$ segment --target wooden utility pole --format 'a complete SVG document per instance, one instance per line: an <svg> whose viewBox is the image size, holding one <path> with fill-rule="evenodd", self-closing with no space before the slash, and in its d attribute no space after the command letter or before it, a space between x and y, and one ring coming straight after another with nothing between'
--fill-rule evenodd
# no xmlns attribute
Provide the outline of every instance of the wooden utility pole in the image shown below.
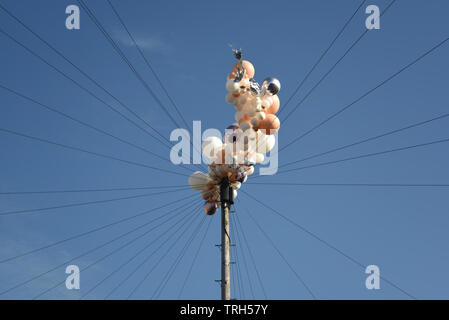
<svg viewBox="0 0 449 320"><path fill-rule="evenodd" d="M230 235L229 231L230 221L230 206L233 202L232 195L232 188L229 183L230 182L226 179L222 181L220 186L221 208L221 260L221 294L222 300L231 300L230 279Z"/></svg>

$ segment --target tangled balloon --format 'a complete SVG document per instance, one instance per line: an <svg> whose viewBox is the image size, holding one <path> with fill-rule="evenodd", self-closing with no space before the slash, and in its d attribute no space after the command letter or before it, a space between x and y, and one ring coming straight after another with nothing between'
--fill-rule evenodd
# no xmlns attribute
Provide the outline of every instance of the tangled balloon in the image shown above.
<svg viewBox="0 0 449 320"><path fill-rule="evenodd" d="M254 80L255 68L249 61L243 60L241 50L232 49L238 61L234 66L232 71L227 78L226 85L227 92L226 101L234 106L236 110L235 115L236 122L227 128L223 140L216 137L210 137L204 140L202 146L203 155L209 159L208 174L198 171L193 173L189 178L189 185L194 189L200 191L205 202L204 209L206 214L213 215L219 207L220 200L220 185L225 179L229 184L233 200L237 195L237 191L246 180L248 176L254 173L254 165L264 161L264 155L274 147L276 141L274 134L280 129L280 122L276 115L281 104L277 95L280 89L280 82L275 78L266 78L261 85Z"/></svg>

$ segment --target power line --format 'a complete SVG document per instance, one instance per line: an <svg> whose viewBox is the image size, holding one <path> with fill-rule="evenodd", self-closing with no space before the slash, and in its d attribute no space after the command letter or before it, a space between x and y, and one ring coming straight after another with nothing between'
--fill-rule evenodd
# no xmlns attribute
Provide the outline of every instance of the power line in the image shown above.
<svg viewBox="0 0 449 320"><path fill-rule="evenodd" d="M351 147L375 140L394 134L413 128L430 123L434 121L440 120L445 118L449 116L449 113L447 113L442 115L423 121L418 122L404 127L386 132L372 137L360 140L359 141L342 146L323 152L312 155L295 161L289 162L278 167L279 168L285 167L290 165L308 160L325 155Z"/></svg>
<svg viewBox="0 0 449 320"><path fill-rule="evenodd" d="M139 239L143 237L153 230L151 230L151 229L141 234L137 237L127 242L118 248L112 251L93 262L88 265L80 270L81 271L85 271L109 257L121 250L130 245ZM63 284L64 284L65 280L64 280L42 292L38 295L33 298L33 300L35 300L54 289L59 286Z"/></svg>
<svg viewBox="0 0 449 320"><path fill-rule="evenodd" d="M121 116L121 117L130 122L158 141L164 146L170 149L171 142L150 125L150 124L116 98L100 85L96 81L86 74L69 60L65 56L25 25L8 11L0 4L0 8L4 10L31 32L59 55L63 58L97 85L102 88L114 98L124 107L148 126L161 137L167 141L169 145L167 145L149 132L140 126L134 121L130 119L107 102L96 95L77 81L46 60L41 56L8 33L0 28L0 33L2 33L18 45L50 67L69 80L81 89ZM5 87L3 88L21 96L24 98L29 98L24 95L20 95L15 91ZM32 99L27 99L36 103L38 103ZM112 137L112 134L107 133L108 136ZM96 128L95 129L97 132L100 129ZM120 139L123 143L125 139ZM181 167L186 168L183 164ZM76 121L80 124L80 120ZM90 128L94 129L90 124ZM198 168L202 168L195 164ZM73 117L70 118L74 121ZM120 138L113 136L117 139ZM105 134L105 131L101 132ZM131 143L127 142L125 143L129 144Z"/></svg>
<svg viewBox="0 0 449 320"><path fill-rule="evenodd" d="M0 28L0 32L18 45L25 49L28 52L40 60L45 64L73 83L78 87L103 104L107 107L138 128L161 143L168 148L171 148L166 145L147 130L143 128L134 121L126 116L104 100L96 95L91 91L82 85L77 81L46 60L41 56L31 49ZM165 139L161 134L142 118L134 112L130 108L126 107L128 111L132 113L142 121L146 123L152 130Z"/></svg>
<svg viewBox="0 0 449 320"><path fill-rule="evenodd" d="M173 229L176 226L183 222L191 213L187 213L180 219L175 223L168 228L165 232L161 234L155 239L151 241L129 258L117 268L115 269L100 281L92 287L85 293L82 295L81 300L85 297L90 293L97 288L102 284L108 279L125 267L126 265L130 263L142 253L161 238L169 231Z"/></svg>
<svg viewBox="0 0 449 320"><path fill-rule="evenodd" d="M0 192L0 195L20 195L43 194L49 194L72 193L79 193L102 192L110 192L123 191L146 190L151 189L180 188L187 187L187 185L174 185L172 186L154 186L132 187L128 187L106 188L99 188L77 189L72 189L50 190L44 190L24 191L20 191Z"/></svg>
<svg viewBox="0 0 449 320"><path fill-rule="evenodd" d="M177 128L181 127L171 115L167 109L160 100L148 84L143 78L126 56L117 44L112 38L99 21L94 14L83 0L77 0L80 4L86 11L89 17L108 41L116 52L118 53L121 58L128 66L133 73L141 83L143 86L150 94L157 103L159 107L163 110L175 126ZM196 167L202 168L201 165Z"/></svg>
<svg viewBox="0 0 449 320"><path fill-rule="evenodd" d="M234 241L234 245L235 263L236 267L237 265L236 271L237 269L237 276L239 287L240 295L240 299L245 299L245 290L243 280L242 271L241 273L239 254L238 255L237 245L238 245L235 237L233 237Z"/></svg>
<svg viewBox="0 0 449 320"><path fill-rule="evenodd" d="M261 232L269 242L289 268L304 287L315 301L317 299L315 295L308 286L303 279L298 273L291 265L273 241L257 221L250 213L246 207L245 206L245 211ZM245 194L249 195L249 194L245 192L242 190Z"/></svg>
<svg viewBox="0 0 449 320"><path fill-rule="evenodd" d="M243 260L243 262L247 277L250 291L253 299L255 299L254 291L250 275L248 266L243 248L243 243L239 234L239 230L238 230L236 222L232 218L231 222L235 231L235 233L239 242L240 244L241 242L240 250ZM236 250L238 250L238 247L236 247ZM236 216L236 214L233 215Z"/></svg>
<svg viewBox="0 0 449 320"><path fill-rule="evenodd" d="M135 40L134 38L121 17L115 8L110 0L107 0L108 3L116 16L132 41L134 45L137 49L140 55L149 69L150 69L153 75L156 79L166 95L170 102L173 106L187 128L189 128L189 126L186 121L179 109L177 105L172 98L168 92L168 91L155 71L148 59L144 54L141 48Z"/></svg>
<svg viewBox="0 0 449 320"><path fill-rule="evenodd" d="M127 281L155 254L178 233L182 226L181 226L172 233L160 244L158 248L157 248L149 255L135 268L116 286L105 296L104 300L108 299L111 295ZM197 210L199 210L200 206L196 206L190 213L193 213ZM193 218L192 220L189 224L189 226L194 222Z"/></svg>
<svg viewBox="0 0 449 320"><path fill-rule="evenodd" d="M163 136L159 134L159 132L150 125L137 114L129 107L126 105L108 90L92 77L75 64L60 51L58 50L46 40L41 36L34 31L15 15L0 4L0 8L4 10L8 15L20 24L48 47L72 66L102 90L116 101L123 107L136 117L143 122L164 139L170 144L170 141ZM150 133L143 129L138 126L135 122L131 121L122 115L124 118L144 131L158 141L163 145L167 147L164 143ZM113 110L117 113L119 111Z"/></svg>
<svg viewBox="0 0 449 320"><path fill-rule="evenodd" d="M158 299L161 294L171 278L173 274L179 265L193 241L199 233L205 221L207 216L205 214L197 227L192 233L190 237L187 241L179 254L177 258L173 263L162 280L159 285L154 292L152 298L151 296L152 301L154 299Z"/></svg>
<svg viewBox="0 0 449 320"><path fill-rule="evenodd" d="M361 267L365 270L366 266L336 247L328 242L298 223L292 220L270 206L246 192L242 190L242 192L246 194L249 197L263 206L268 209L276 215L282 218L286 221L293 225L325 245L338 253L343 256L350 261L357 265ZM389 280L382 276L381 275L381 279L382 279L409 297L413 299L418 299L407 292ZM257 225L257 221L253 220Z"/></svg>
<svg viewBox="0 0 449 320"><path fill-rule="evenodd" d="M40 102L34 99L7 87L0 84L0 88L1 88L7 91L25 99L34 103L50 111L77 123L116 140L152 155L164 161L168 162L172 164L170 160L155 153L145 148L139 146L131 142L114 135L106 131L92 125L76 118L70 115L56 109L46 104ZM188 167L182 166L184 168L191 171L195 171Z"/></svg>
<svg viewBox="0 0 449 320"><path fill-rule="evenodd" d="M0 260L0 264L12 261L23 257L61 244L66 242L80 238L85 236L105 229L110 227L133 219L138 217L143 216L155 211L171 205L177 203L184 201L184 200L193 198L196 195L192 195L179 199L174 200L176 201L171 200L167 203L161 206L153 208L137 214L117 220L113 222L102 225L89 230L69 237L43 246L35 249L30 250L20 254L7 258Z"/></svg>
<svg viewBox="0 0 449 320"><path fill-rule="evenodd" d="M234 268L233 269L231 264L231 272L232 282L233 284L237 284L236 279ZM232 285L231 287L232 297L237 297L237 292L236 285ZM231 258L233 257L232 250L232 246L231 249Z"/></svg>
<svg viewBox="0 0 449 320"><path fill-rule="evenodd" d="M67 149L73 150L84 153L107 159L113 160L124 163L155 170L188 177L188 175L165 169L159 168L145 164L119 158L112 156L99 153L80 148L67 145L59 143L45 139L32 136L8 129L0 128L0 131L3 132L18 136L48 144L55 145Z"/></svg>
<svg viewBox="0 0 449 320"><path fill-rule="evenodd" d="M141 286L147 279L155 269L166 256L173 248L175 246L185 233L183 232L182 232L171 245L165 253L159 259L156 263L150 270L149 272L145 274L144 278L140 280L136 286L135 286L127 297L128 300ZM190 227L196 219L192 219L188 226ZM163 245L166 243L163 243L158 249ZM179 231L178 229L176 233Z"/></svg>
<svg viewBox="0 0 449 320"><path fill-rule="evenodd" d="M236 214L235 216L238 228L239 226L245 243L254 268L256 272L257 277L259 281L260 286L262 289L265 299L267 299L267 296L265 288L258 269L257 267L257 263L256 263L250 247L249 245L249 241L247 239L243 228L240 222L239 216Z"/></svg>
<svg viewBox="0 0 449 320"><path fill-rule="evenodd" d="M19 210L12 211L0 212L0 216L5 216L21 214L35 212L47 211L51 210L81 206L85 206L88 205L105 203L117 201L127 200L163 194L181 191L185 191L191 189L190 187L185 187L187 188L166 191L154 193L150 193L131 196L115 198L102 200L91 201L87 202L73 203L62 205L48 207Z"/></svg>
<svg viewBox="0 0 449 320"><path fill-rule="evenodd" d="M178 295L178 299L180 299L181 296L188 281L196 261L203 245L205 239L207 235L210 228L211 222L212 222L212 218L210 218L202 239L201 239L198 247L193 259L186 276L182 286Z"/></svg>
<svg viewBox="0 0 449 320"><path fill-rule="evenodd" d="M307 93L303 98L286 117L286 118L281 121L285 124L287 120L298 108L323 81L347 55L356 45L367 33L370 30L366 29L347 50L334 64L320 79ZM390 2L390 3L380 15L382 17L395 2L397 0L394 0Z"/></svg>
<svg viewBox="0 0 449 320"><path fill-rule="evenodd" d="M160 86L163 90L168 99L173 106L187 128L190 128L175 102L174 101L163 84L158 75L147 58L144 54L143 51L136 41L127 27L124 21L121 17L118 12L115 8L110 0L107 0L111 8L128 35L144 61L146 65L149 69L158 82ZM198 152L201 154L192 142L190 138L186 137L189 138L190 145ZM158 103L165 109L161 104L160 100ZM124 54L122 55L126 58Z"/></svg>
<svg viewBox="0 0 449 320"><path fill-rule="evenodd" d="M126 56L102 25L99 21L94 14L83 0L77 0L81 6L85 9L89 17L105 37L122 59L127 65L144 87L150 94L164 112L177 128L181 127L171 115L159 99L148 84L142 77L138 71L134 67L130 61L128 60Z"/></svg>
<svg viewBox="0 0 449 320"><path fill-rule="evenodd" d="M317 163L319 164L314 164L306 166L295 168L290 169L278 172L277 174L287 173L288 172L297 171L310 168L318 167L332 164L345 162L348 161L364 158L381 155L395 152L407 150L415 148L427 146L442 143L449 142L449 138L438 140L429 142L403 147L372 153L364 154L352 157L332 161ZM257 176L260 177L262 176Z"/></svg>
<svg viewBox="0 0 449 320"><path fill-rule="evenodd" d="M46 271L32 277L4 291L0 292L0 295L3 295L11 291L29 283L60 268L65 266L79 259L112 243L150 224L162 218L167 216L167 214L162 215L148 222L122 234L100 245L86 251L81 254L62 263ZM177 216L173 216L150 230L151 231L159 227L167 222ZM168 214L175 212L175 209Z"/></svg>
<svg viewBox="0 0 449 320"><path fill-rule="evenodd" d="M270 180L269 185L274 185L297 186L318 186L341 187L449 187L449 184L395 184L385 183L381 184L373 183L293 183L271 182ZM253 183L249 182L246 184L259 185L267 185L267 183Z"/></svg>
<svg viewBox="0 0 449 320"><path fill-rule="evenodd" d="M449 37L448 37L431 48L414 60L402 68L398 71L391 75L373 88L369 90L356 99L333 114L298 137L294 139L278 151L280 152L299 140L308 135L314 131L346 110L376 90L384 85L404 71L406 70L444 44L449 40Z"/></svg>
<svg viewBox="0 0 449 320"><path fill-rule="evenodd" d="M366 1L367 0L362 0L360 4L343 26L331 42L312 67L290 96L284 105L282 109L277 113L278 118L280 114L285 110L289 103L292 99L297 93L311 74L322 60L346 28L359 10Z"/></svg>

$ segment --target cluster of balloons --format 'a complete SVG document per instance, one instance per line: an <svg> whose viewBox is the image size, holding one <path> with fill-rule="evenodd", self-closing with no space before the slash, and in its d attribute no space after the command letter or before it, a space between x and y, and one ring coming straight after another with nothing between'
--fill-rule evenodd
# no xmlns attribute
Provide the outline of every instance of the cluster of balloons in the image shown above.
<svg viewBox="0 0 449 320"><path fill-rule="evenodd" d="M204 207L206 214L211 215L215 213L219 206L220 200L220 185L226 178L232 189L233 198L237 197L237 191L246 180L248 176L254 173L254 165L264 161L264 155L275 146L275 133L280 129L280 122L275 114L279 111L280 102L277 94L280 89L280 82L274 78L268 78L264 80L261 86L254 80L255 68L249 61L241 60L241 51L234 50L235 55L239 61L235 64L233 69L227 78L226 85L227 90L226 101L234 106L236 110L235 117L236 122L227 128L223 140L213 136L204 140L202 146L203 155L209 159L208 174L198 171L193 173L189 178L189 185L194 189L200 191L205 202Z"/></svg>
<svg viewBox="0 0 449 320"><path fill-rule="evenodd" d="M226 101L231 104L234 104L236 110L235 119L239 124L240 129L244 131L251 129L256 130L261 129L274 133L280 128L280 121L275 115L278 111L280 106L280 102L277 94L280 89L280 84L278 80L274 78L268 78L264 80L261 88L253 79L255 71L254 67L249 61L243 60L236 63L231 74L227 78L226 88L229 92L226 96Z"/></svg>

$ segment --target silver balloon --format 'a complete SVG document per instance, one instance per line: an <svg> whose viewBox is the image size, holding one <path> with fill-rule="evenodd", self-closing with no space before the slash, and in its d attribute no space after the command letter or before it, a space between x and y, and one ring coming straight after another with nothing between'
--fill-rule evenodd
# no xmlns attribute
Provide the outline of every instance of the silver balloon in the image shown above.
<svg viewBox="0 0 449 320"><path fill-rule="evenodd" d="M280 91L281 85L279 80L275 78L273 78L269 77L271 78L266 78L263 83L264 83L264 86L269 94L274 95L278 93Z"/></svg>
<svg viewBox="0 0 449 320"><path fill-rule="evenodd" d="M260 96L261 92L261 89L259 83L252 78L250 79L249 80L251 92L253 95Z"/></svg>

